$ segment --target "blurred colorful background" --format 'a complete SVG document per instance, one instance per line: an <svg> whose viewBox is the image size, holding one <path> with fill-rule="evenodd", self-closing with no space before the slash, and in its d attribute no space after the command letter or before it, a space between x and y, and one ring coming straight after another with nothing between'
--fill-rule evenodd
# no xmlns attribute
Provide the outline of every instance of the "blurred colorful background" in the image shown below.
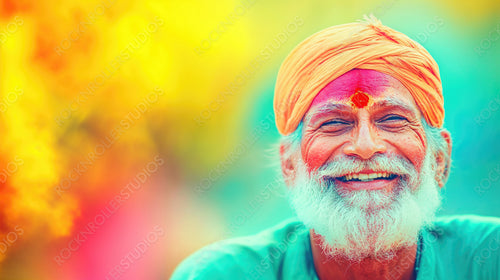
<svg viewBox="0 0 500 280"><path fill-rule="evenodd" d="M0 279L167 279L180 261L201 247L217 240L254 233L292 215L285 196L285 188L280 180L276 146L279 139L272 110L273 88L279 65L294 46L313 33L329 26L359 20L366 14L373 14L385 24L406 34L420 43L432 54L440 66L444 90L446 114L445 125L454 136L453 167L450 179L444 191L445 199L440 215L472 213L500 217L500 149L497 144L500 137L500 1L415 1L397 0L375 1L265 1L251 0L229 1L135 1L127 0L73 1L49 1L2 0L0 18L0 236Z"/></svg>

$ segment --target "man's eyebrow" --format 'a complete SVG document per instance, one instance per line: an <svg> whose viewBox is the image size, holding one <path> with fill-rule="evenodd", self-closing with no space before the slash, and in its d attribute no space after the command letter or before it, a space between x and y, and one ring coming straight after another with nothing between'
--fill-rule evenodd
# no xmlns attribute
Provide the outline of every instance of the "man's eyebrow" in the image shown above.
<svg viewBox="0 0 500 280"><path fill-rule="evenodd" d="M326 113L332 113L336 111L340 113L345 113L346 111L350 112L352 110L351 106L343 104L335 103L328 103L326 104L314 109L304 120L307 122L312 121L312 120L317 118Z"/></svg>
<svg viewBox="0 0 500 280"><path fill-rule="evenodd" d="M392 107L392 108L396 107L413 114L415 115L418 113L415 109L415 108L404 102L400 100L392 99L388 99L377 102L374 103L372 108L376 110L378 109L382 109L385 107Z"/></svg>
<svg viewBox="0 0 500 280"><path fill-rule="evenodd" d="M340 111L351 110L351 106L345 104L337 103L328 103L319 107L314 110L315 113L321 113L335 111Z"/></svg>

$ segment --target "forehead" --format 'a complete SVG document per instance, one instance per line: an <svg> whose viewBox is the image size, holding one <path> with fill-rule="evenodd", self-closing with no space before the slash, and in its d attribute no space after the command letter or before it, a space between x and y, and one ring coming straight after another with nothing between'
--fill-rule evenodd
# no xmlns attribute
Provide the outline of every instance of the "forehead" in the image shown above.
<svg viewBox="0 0 500 280"><path fill-rule="evenodd" d="M389 75L374 70L354 69L344 74L333 81L323 88L314 99L307 114L313 113L318 108L328 104L341 104L353 106L356 105L355 99L359 97L359 93L366 94L370 100L370 104L387 101L394 103L404 104L418 112L420 112L411 94L401 82Z"/></svg>

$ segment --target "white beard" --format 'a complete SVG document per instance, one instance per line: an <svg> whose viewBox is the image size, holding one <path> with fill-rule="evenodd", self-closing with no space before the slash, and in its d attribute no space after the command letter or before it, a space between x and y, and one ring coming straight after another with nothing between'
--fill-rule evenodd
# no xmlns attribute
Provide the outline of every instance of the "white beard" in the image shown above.
<svg viewBox="0 0 500 280"><path fill-rule="evenodd" d="M353 261L359 261L368 257L380 259L391 259L399 249L417 244L418 234L423 227L432 223L441 201L435 176L432 153L428 152L423 163L422 170L418 175L412 164L407 160L400 157L380 155L367 162L348 157L341 158L309 175L306 166L300 156L294 185L290 187L290 197L291 203L301 221L308 227L323 237L322 248L327 256L333 258L341 257ZM346 171L356 172L368 167L375 171L382 170L405 175L400 177L400 182L391 194L383 190L340 191L333 182L328 183L321 179L324 175L336 175Z"/></svg>

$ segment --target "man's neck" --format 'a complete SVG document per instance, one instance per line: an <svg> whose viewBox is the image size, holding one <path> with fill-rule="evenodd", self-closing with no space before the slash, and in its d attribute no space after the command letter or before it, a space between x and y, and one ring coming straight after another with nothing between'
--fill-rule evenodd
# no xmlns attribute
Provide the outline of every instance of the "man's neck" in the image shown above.
<svg viewBox="0 0 500 280"><path fill-rule="evenodd" d="M379 260L371 258L366 258L358 262L353 262L341 257L331 258L324 254L320 243L322 238L311 230L310 237L314 264L316 272L320 280L331 279L347 279L352 280L365 279L402 280L415 280L413 272L416 258L417 245L402 249L395 253L397 255L389 260Z"/></svg>

